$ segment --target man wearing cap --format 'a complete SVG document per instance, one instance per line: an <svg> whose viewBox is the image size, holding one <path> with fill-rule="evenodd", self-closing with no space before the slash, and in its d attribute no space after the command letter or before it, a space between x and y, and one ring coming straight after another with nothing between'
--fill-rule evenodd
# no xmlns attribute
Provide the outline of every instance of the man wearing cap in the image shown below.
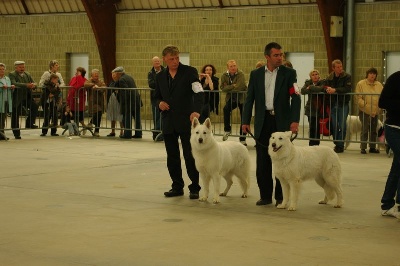
<svg viewBox="0 0 400 266"><path fill-rule="evenodd" d="M162 125L162 131L167 154L167 165L172 182L172 188L168 191L164 193L165 197L171 197L182 196L184 193L184 181L182 177L182 173L179 142L179 137L181 142L187 173L192 183L188 187L190 192L189 199L199 199L199 192L201 188L199 184L199 174L195 166L195 162L192 155L190 142L191 130L191 122L195 117L199 118L203 103L204 97L203 89L196 69L190 66L184 65L179 62L179 49L175 46L169 45L164 48L162 53L163 59L167 66L165 70L156 75L156 82L155 97L157 105L161 111Z"/></svg>
<svg viewBox="0 0 400 266"><path fill-rule="evenodd" d="M121 114L123 115L123 122L125 127L124 134L119 137L125 139L138 138L142 138L141 123L140 113L141 103L140 95L138 91L132 88L137 88L134 79L130 76L126 74L123 67L120 66L115 68L112 72L112 77L115 83L117 88L127 88L123 90L120 90L118 94L118 99L120 103ZM135 133L136 134L132 135L132 115L135 120Z"/></svg>
<svg viewBox="0 0 400 266"><path fill-rule="evenodd" d="M21 139L20 133L19 118L21 114L22 108L25 107L27 112L26 123L26 128L38 128L35 124L36 117L38 112L38 106L34 100L32 96L32 90L36 90L36 84L29 73L25 71L25 61L14 61L15 71L9 73L9 77L12 85L15 85L15 89L13 93L13 109L12 114L11 125L13 129L13 133L16 139Z"/></svg>

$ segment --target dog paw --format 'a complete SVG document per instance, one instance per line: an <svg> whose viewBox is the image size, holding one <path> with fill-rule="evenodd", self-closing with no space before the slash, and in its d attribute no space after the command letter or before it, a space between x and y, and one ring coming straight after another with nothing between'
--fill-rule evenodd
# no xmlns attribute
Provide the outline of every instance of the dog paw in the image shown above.
<svg viewBox="0 0 400 266"><path fill-rule="evenodd" d="M327 204L327 201L323 200L321 200L317 203L322 204Z"/></svg>
<svg viewBox="0 0 400 266"><path fill-rule="evenodd" d="M334 208L341 208L343 206L341 205L334 205Z"/></svg>
<svg viewBox="0 0 400 266"><path fill-rule="evenodd" d="M288 206L288 211L296 211L296 207L292 206L290 206L289 208Z"/></svg>
<svg viewBox="0 0 400 266"><path fill-rule="evenodd" d="M219 199L213 199L213 203L216 204L220 203Z"/></svg>
<svg viewBox="0 0 400 266"><path fill-rule="evenodd" d="M222 193L219 194L219 196L226 196L228 194L226 194L222 192Z"/></svg>
<svg viewBox="0 0 400 266"><path fill-rule="evenodd" d="M243 193L242 198L247 198L247 196L248 195L244 194Z"/></svg>
<svg viewBox="0 0 400 266"><path fill-rule="evenodd" d="M199 198L199 201L202 202L206 202L207 201L207 197L206 197L203 196Z"/></svg>
<svg viewBox="0 0 400 266"><path fill-rule="evenodd" d="M281 204L278 204L276 207L279 209L285 209L285 205Z"/></svg>

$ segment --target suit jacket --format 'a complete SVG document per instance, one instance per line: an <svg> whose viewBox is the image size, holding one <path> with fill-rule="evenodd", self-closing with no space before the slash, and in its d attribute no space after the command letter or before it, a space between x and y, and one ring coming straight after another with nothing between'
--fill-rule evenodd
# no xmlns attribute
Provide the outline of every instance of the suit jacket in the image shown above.
<svg viewBox="0 0 400 266"><path fill-rule="evenodd" d="M12 85L15 85L15 88L13 92L13 106L16 107L20 105L22 101L26 100L27 99L32 99L32 93L30 89L27 86L28 83L34 83L34 81L31 76L28 72L24 72L23 76L21 76L15 71L8 74Z"/></svg>
<svg viewBox="0 0 400 266"><path fill-rule="evenodd" d="M277 131L286 131L290 130L290 124L293 122L299 122L300 116L301 100L300 95L294 93L291 94L293 83L296 83L297 79L295 70L284 66L280 66L277 75L276 79L273 104L276 118ZM255 102L255 109L254 132L255 138L259 139L264 121L266 108L265 93L265 67L261 67L251 72L246 100L243 110L243 124L250 125L253 105Z"/></svg>
<svg viewBox="0 0 400 266"><path fill-rule="evenodd" d="M184 65L180 63L174 79L171 79L168 67L161 72L156 77L156 86L155 95L156 105L157 107L162 100L169 104L170 110L161 112L163 129L162 130L164 134L170 134L174 132L183 133L190 132L191 128L190 115L194 112L200 113L202 108L204 96L203 92L195 93L192 89L192 82L199 82L198 73L196 69L190 66Z"/></svg>

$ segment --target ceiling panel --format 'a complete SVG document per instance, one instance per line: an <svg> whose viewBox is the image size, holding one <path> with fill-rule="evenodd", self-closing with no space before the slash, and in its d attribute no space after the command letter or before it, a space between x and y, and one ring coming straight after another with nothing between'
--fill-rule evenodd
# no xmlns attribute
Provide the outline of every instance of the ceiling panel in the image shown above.
<svg viewBox="0 0 400 266"><path fill-rule="evenodd" d="M210 8L220 8L258 6L294 4L316 4L317 0L121 0L117 5L117 11L139 11L148 10L171 9ZM14 15L37 14L60 13L86 12L81 0L0 0L0 15ZM23 5L23 4L24 2L26 6L26 12ZM356 0L357 2L362 0Z"/></svg>

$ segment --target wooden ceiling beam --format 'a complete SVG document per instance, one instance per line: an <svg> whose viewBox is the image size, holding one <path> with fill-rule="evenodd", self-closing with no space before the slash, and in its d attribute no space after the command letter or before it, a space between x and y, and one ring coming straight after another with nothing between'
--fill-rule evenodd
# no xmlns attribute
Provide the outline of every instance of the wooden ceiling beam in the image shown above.
<svg viewBox="0 0 400 266"><path fill-rule="evenodd" d="M345 0L337 0L333 1L329 0L317 0L318 7L324 34L325 43L327 52L328 68L328 73L332 72L331 71L331 62L336 59L340 59L343 63L344 51L344 37L330 37L331 16L344 16L345 8Z"/></svg>
<svg viewBox="0 0 400 266"><path fill-rule="evenodd" d="M121 1L119 0L81 0L90 21L95 37L101 61L104 78L107 85L111 82L111 72L116 66L116 15L117 11L115 5Z"/></svg>
<svg viewBox="0 0 400 266"><path fill-rule="evenodd" d="M24 11L26 15L30 15L30 12L26 4L25 0L21 0L21 3L23 7Z"/></svg>

